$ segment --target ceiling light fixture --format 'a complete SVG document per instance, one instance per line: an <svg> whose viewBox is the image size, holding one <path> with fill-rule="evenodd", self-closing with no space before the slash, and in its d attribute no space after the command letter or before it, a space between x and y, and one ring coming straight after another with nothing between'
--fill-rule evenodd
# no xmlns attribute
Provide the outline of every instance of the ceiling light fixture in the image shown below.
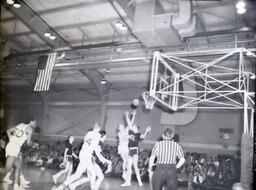
<svg viewBox="0 0 256 190"><path fill-rule="evenodd" d="M56 38L57 37L51 34L49 37L51 40L55 40Z"/></svg>
<svg viewBox="0 0 256 190"><path fill-rule="evenodd" d="M255 80L255 75L251 75L250 78L251 79Z"/></svg>
<svg viewBox="0 0 256 190"><path fill-rule="evenodd" d="M127 26L126 26L124 22L123 24L123 22L119 20L120 21L117 21L115 25L117 29L118 28L121 32L122 30L122 32L127 30Z"/></svg>
<svg viewBox="0 0 256 190"><path fill-rule="evenodd" d="M238 15L239 14L244 14L246 11L246 7L245 9L246 5L245 2L240 0L241 1L238 1L236 5Z"/></svg>
<svg viewBox="0 0 256 190"><path fill-rule="evenodd" d="M238 1L236 5L236 8L239 9L245 8L246 5L245 2L241 1Z"/></svg>
<svg viewBox="0 0 256 190"><path fill-rule="evenodd" d="M246 11L246 9L244 8L240 8L242 9L237 9L237 13L240 14L244 14Z"/></svg>
<svg viewBox="0 0 256 190"><path fill-rule="evenodd" d="M11 5L14 4L14 0L7 0L6 2Z"/></svg>
<svg viewBox="0 0 256 190"><path fill-rule="evenodd" d="M107 82L104 76L100 82L102 84L106 84Z"/></svg>
<svg viewBox="0 0 256 190"><path fill-rule="evenodd" d="M107 73L110 73L111 72L109 67L108 66L105 72Z"/></svg>
<svg viewBox="0 0 256 190"><path fill-rule="evenodd" d="M21 6L20 2L19 1L15 1L13 5L15 8L20 8Z"/></svg>
<svg viewBox="0 0 256 190"><path fill-rule="evenodd" d="M51 33L49 32L45 32L44 35L46 37L50 37L51 35Z"/></svg>
<svg viewBox="0 0 256 190"><path fill-rule="evenodd" d="M117 21L115 25L118 29L119 28L122 26L122 22L121 21Z"/></svg>

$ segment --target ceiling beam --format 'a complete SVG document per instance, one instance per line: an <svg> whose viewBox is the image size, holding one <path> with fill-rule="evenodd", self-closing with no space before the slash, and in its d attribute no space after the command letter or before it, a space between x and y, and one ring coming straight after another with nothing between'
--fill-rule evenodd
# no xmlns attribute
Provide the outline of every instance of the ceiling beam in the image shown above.
<svg viewBox="0 0 256 190"><path fill-rule="evenodd" d="M234 1L232 0L227 0L223 1L221 0L211 1L207 1L211 3L198 3L198 0L194 0L192 1L193 3L193 7L201 10L208 9L213 9L221 7L233 5L234 3Z"/></svg>
<svg viewBox="0 0 256 190"><path fill-rule="evenodd" d="M118 15L122 21L126 26L129 32L133 37L139 41L136 35L134 33L133 35L132 26L132 22L130 18L125 15L131 16L132 15L128 15L127 11L124 11L125 9L122 8L119 3L115 2L117 1L112 0L108 0L109 4L111 5L113 9ZM126 13L124 15L123 11L124 12ZM123 4L123 3L121 4L122 6Z"/></svg>
<svg viewBox="0 0 256 190"><path fill-rule="evenodd" d="M61 25L53 27L52 28L57 31L65 30L74 28L85 27L101 24L112 22L114 22L118 20L118 18L107 18L109 19L105 19L96 21L90 21L78 23L67 24L65 25ZM34 34L33 32L29 31L27 32L23 32L8 34L7 36L11 38L14 38L26 35L30 35Z"/></svg>
<svg viewBox="0 0 256 190"><path fill-rule="evenodd" d="M92 2L86 2L86 1L79 3L67 5L53 8L40 11L37 11L37 14L41 16L44 15L50 14L54 14L60 12L68 11L69 10L81 8L85 7L96 6L107 2L104 0L96 0ZM12 21L16 18L14 17L9 17L7 18L1 19L1 22L7 22Z"/></svg>
<svg viewBox="0 0 256 190"><path fill-rule="evenodd" d="M36 74L33 72L34 73L29 73L29 76L24 76L24 77L19 75L14 77L13 76L3 75L1 78L1 80L6 81L22 80L26 80L35 79ZM146 74L150 72L149 68L148 70L132 71L124 71L118 72L104 73L105 76L116 76L123 75L140 74ZM80 78L85 76L81 74L62 74L60 75L52 75L51 79L52 78L53 79L58 78L56 79L63 78Z"/></svg>
<svg viewBox="0 0 256 190"><path fill-rule="evenodd" d="M23 1L21 1L21 8L17 9L12 6L11 6L6 3L3 4L7 10L8 10L13 14L20 20L33 32L46 44L50 47L52 48L56 48L65 47L71 49L72 49L72 46L64 39L53 29L30 7ZM44 32L49 31L47 30L51 30L54 35L56 36L56 40L51 40L47 38L44 36Z"/></svg>
<svg viewBox="0 0 256 190"><path fill-rule="evenodd" d="M100 48L109 48L122 46L139 45L141 44L137 42L128 43L126 42L120 43L122 42L107 42L105 43L94 44L84 45L80 46L82 45L73 46L73 50L65 50L65 51L69 52L68 51L78 50ZM28 52L24 52L17 54L13 54L12 57L16 57L14 58L25 56L31 56L45 54L49 53L52 50L50 49L43 49L45 50L32 51ZM58 51L63 52L64 50L55 50Z"/></svg>
<svg viewBox="0 0 256 190"><path fill-rule="evenodd" d="M45 32L47 27L44 27L45 25L46 24L42 25L40 19L37 19L34 14L33 11L25 7L25 4L22 3L22 7L18 9L15 8L5 3L3 3L4 7L17 17L18 19L32 31L37 34L46 45L52 48L54 47L54 45L53 41L47 40L44 36L43 38L43 33Z"/></svg>

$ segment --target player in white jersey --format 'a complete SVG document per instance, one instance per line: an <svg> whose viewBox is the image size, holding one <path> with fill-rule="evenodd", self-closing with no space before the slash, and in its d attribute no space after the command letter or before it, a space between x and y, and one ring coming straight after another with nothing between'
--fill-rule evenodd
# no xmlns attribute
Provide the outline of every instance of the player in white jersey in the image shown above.
<svg viewBox="0 0 256 190"><path fill-rule="evenodd" d="M92 155L94 151L97 147L99 143L100 139L100 135L99 130L100 132L100 127L98 123L95 123L93 130L88 132L85 136L84 138L84 142L79 154L79 159L80 161L78 165L75 173L70 176L65 180L63 184L58 187L57 190L61 190L68 186L75 181L79 179L86 170L89 171L93 171L94 167L93 166L92 159ZM92 182L91 185L91 189L95 188L94 187Z"/></svg>
<svg viewBox="0 0 256 190"><path fill-rule="evenodd" d="M37 144L31 142L31 137L33 132L33 128L35 128L36 124L36 120L32 117L28 117L25 123L22 123L13 128L11 128L7 130L7 134L9 139L9 141L6 147L6 163L3 174L3 178L1 178L4 182L4 179L7 173L15 166L16 170L15 171L15 176L14 183L15 181L15 186L19 186L20 180L21 163L18 157L21 148L25 141L26 141L28 145L35 145Z"/></svg>
<svg viewBox="0 0 256 190"><path fill-rule="evenodd" d="M118 135L119 141L118 149L118 153L121 157L123 161L122 168L123 174L122 172L122 177L125 181L126 180L127 174L127 168L128 162L129 150L128 146L129 138L128 130L129 131L133 124L135 119L136 111L134 110L130 115L128 111L127 113L126 111L125 116L127 127L122 126L124 125L119 125L119 131ZM131 114L131 118L130 116Z"/></svg>
<svg viewBox="0 0 256 190"><path fill-rule="evenodd" d="M99 165L96 161L97 157L101 163L107 163L108 165L108 167L106 171L104 172L107 173L111 171L111 169L112 165L110 160L107 160L101 153L104 140L105 142L106 136L106 132L103 130L99 131L100 135L101 135L99 144L95 150L94 151L95 154L92 155L92 160L91 164L93 165L93 170L91 171L87 170L87 177L82 177L73 183L69 185L70 190L74 190L79 186L85 183L90 181L92 185L90 185L94 188L91 190L99 190L99 188L104 178L104 175Z"/></svg>

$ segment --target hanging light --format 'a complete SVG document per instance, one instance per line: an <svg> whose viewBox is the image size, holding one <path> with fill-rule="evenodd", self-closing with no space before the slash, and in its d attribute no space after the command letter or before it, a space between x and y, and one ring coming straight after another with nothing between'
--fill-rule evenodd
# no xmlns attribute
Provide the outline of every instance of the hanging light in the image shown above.
<svg viewBox="0 0 256 190"><path fill-rule="evenodd" d="M117 29L118 29L123 32L124 31L128 30L127 29L127 25L126 27L125 23L123 23L123 22L119 20L120 21L117 21L115 25Z"/></svg>
<svg viewBox="0 0 256 190"><path fill-rule="evenodd" d="M245 2L241 1L238 1L236 5L236 8L239 9L245 8L246 5Z"/></svg>
<svg viewBox="0 0 256 190"><path fill-rule="evenodd" d="M237 13L240 14L244 14L246 11L246 9L244 8L240 8L242 9L237 9Z"/></svg>
<svg viewBox="0 0 256 190"><path fill-rule="evenodd" d="M51 33L47 31L47 32L44 33L45 38L46 37L50 37L51 35Z"/></svg>
<svg viewBox="0 0 256 190"><path fill-rule="evenodd" d="M56 38L56 36L51 34L49 37L51 40L55 40Z"/></svg>
<svg viewBox="0 0 256 190"><path fill-rule="evenodd" d="M246 7L245 9L246 5L245 2L240 0L241 1L238 1L236 5L238 15L239 14L244 14L246 11Z"/></svg>
<svg viewBox="0 0 256 190"><path fill-rule="evenodd" d="M14 4L14 0L7 0L6 2L11 5Z"/></svg>
<svg viewBox="0 0 256 190"><path fill-rule="evenodd" d="M107 82L104 76L100 82L102 84L106 84Z"/></svg>
<svg viewBox="0 0 256 190"><path fill-rule="evenodd" d="M255 80L255 75L251 75L250 78L250 79Z"/></svg>
<svg viewBox="0 0 256 190"><path fill-rule="evenodd" d="M13 5L15 8L20 8L21 6L20 2L19 1L15 1Z"/></svg>
<svg viewBox="0 0 256 190"><path fill-rule="evenodd" d="M122 22L121 21L117 21L115 25L118 29L119 28L122 26Z"/></svg>

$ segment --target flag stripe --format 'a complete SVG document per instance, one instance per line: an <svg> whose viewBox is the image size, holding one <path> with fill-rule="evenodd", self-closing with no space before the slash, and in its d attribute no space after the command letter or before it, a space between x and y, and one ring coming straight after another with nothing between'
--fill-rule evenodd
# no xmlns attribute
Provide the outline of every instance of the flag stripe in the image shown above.
<svg viewBox="0 0 256 190"><path fill-rule="evenodd" d="M48 66L45 68L45 72L43 74L42 85L41 89L43 90L41 91L45 91L47 86L46 87L46 82L48 74L49 67L51 66L51 59L52 55L51 53L48 57L46 65Z"/></svg>
<svg viewBox="0 0 256 190"><path fill-rule="evenodd" d="M56 56L52 55L49 57L49 61L50 67L49 65L48 69L45 74L47 76L51 75L52 68L54 64L55 57ZM45 79L44 90L48 90L50 83L50 81L51 77L45 77Z"/></svg>
<svg viewBox="0 0 256 190"><path fill-rule="evenodd" d="M37 77L36 82L34 87L34 91L48 91L50 86L50 82L52 73L53 67L55 63L56 57L56 53L52 53L50 54L49 54L47 59L40 59L38 67ZM43 63L44 60L47 63Z"/></svg>

